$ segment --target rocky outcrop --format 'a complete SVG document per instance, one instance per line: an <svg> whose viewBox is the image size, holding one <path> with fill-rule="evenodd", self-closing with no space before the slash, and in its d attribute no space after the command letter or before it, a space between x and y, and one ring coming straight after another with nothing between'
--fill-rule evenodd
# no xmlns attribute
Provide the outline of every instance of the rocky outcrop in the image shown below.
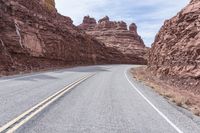
<svg viewBox="0 0 200 133"><path fill-rule="evenodd" d="M82 26L81 24L82 30L93 29L96 25L97 24L95 19L93 18L88 17L90 16L85 16L83 22Z"/></svg>
<svg viewBox="0 0 200 133"><path fill-rule="evenodd" d="M122 21L118 22L114 21L110 21L108 16L105 17L99 20L98 23L97 23L95 19L88 16L86 16L85 18L84 16L83 23L77 27L79 27L81 29L85 30L87 34L88 34L94 37L98 40L104 43L108 47L113 47L117 49L121 52L126 55L127 58L136 60L135 64L136 63L142 64L146 64L146 60L144 55L146 54L147 50L142 39L141 38L138 34L137 31L137 27L134 23L129 26L129 29L127 29L127 25L126 23Z"/></svg>
<svg viewBox="0 0 200 133"><path fill-rule="evenodd" d="M135 59L129 60L119 51L113 48L106 47L103 43L99 42L95 39L76 27L72 24L72 20L68 17L63 16L57 13L54 0L0 0L0 68L0 75L12 74L14 73L28 71L45 69L49 68L76 65L96 64L121 63L133 63ZM94 20L90 20L85 23L94 23Z"/></svg>
<svg viewBox="0 0 200 133"><path fill-rule="evenodd" d="M200 0L192 0L184 9L171 19L166 21L162 27L157 35L150 51L149 62L149 69L153 70L158 75L163 78L170 77L170 79L175 81L183 86L182 88L189 89L193 89L200 94L200 7Z"/></svg>

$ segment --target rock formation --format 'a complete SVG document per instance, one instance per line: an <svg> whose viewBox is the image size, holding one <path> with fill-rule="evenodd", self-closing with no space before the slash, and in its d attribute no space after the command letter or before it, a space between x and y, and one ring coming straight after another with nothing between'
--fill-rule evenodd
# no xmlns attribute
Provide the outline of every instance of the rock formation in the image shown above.
<svg viewBox="0 0 200 133"><path fill-rule="evenodd" d="M142 39L141 38L138 34L137 31L137 27L134 23L129 26L129 30L127 29L127 25L125 22L121 21L120 22L110 21L108 16L105 17L99 20L98 23L97 23L95 19L90 17L91 16L86 16L85 18L84 16L83 23L77 27L79 27L81 29L85 30L87 34L88 34L94 37L98 40L104 43L108 47L113 47L117 49L127 56L129 58L131 58L139 61L135 63L145 64L146 62L145 58L144 60L144 55L146 54L147 50Z"/></svg>
<svg viewBox="0 0 200 133"><path fill-rule="evenodd" d="M72 24L72 20L68 17L63 16L57 13L54 0L0 0L0 68L0 75L11 74L18 72L20 72L44 69L55 67L61 67L65 66L78 65L112 63L133 63L137 62L133 59L131 60L127 58L119 51L113 48L106 47L103 43L99 42L95 39L76 27ZM89 20L89 22L84 22L94 24L94 20Z"/></svg>
<svg viewBox="0 0 200 133"><path fill-rule="evenodd" d="M169 77L175 81L180 82L184 86L186 86L182 88L198 88L196 91L200 92L200 0L192 0L184 9L171 19L166 21L162 27L157 35L150 51L149 60L149 69L153 70L158 75L164 78Z"/></svg>

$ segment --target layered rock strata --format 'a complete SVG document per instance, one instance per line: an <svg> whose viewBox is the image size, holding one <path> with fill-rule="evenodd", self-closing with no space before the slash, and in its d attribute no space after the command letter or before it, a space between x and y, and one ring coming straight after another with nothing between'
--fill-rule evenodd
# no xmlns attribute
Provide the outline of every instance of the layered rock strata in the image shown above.
<svg viewBox="0 0 200 133"><path fill-rule="evenodd" d="M133 58L139 62L135 62L137 63L144 64L146 63L145 55L147 51L147 49L145 46L143 41L137 32L137 27L135 23L132 23L129 27L129 29L128 30L127 25L125 22L121 21L118 22L114 21L110 21L109 17L107 16L99 20L98 23L97 23L95 19L90 17L91 16L85 16L82 24L78 26L81 29L86 31L86 33L94 37L98 40L102 42L108 47L113 47L117 49L127 56L127 58Z"/></svg>
<svg viewBox="0 0 200 133"><path fill-rule="evenodd" d="M98 41L81 30L74 26L72 20L68 17L63 16L57 13L54 0L0 0L0 68L0 75L4 75L27 71L27 72L32 71L57 67L76 65L98 64L121 63L135 63L134 59L132 60L127 59L121 52L113 48L108 48L102 43Z"/></svg>
<svg viewBox="0 0 200 133"><path fill-rule="evenodd" d="M200 94L200 7L200 0L192 0L187 6L174 17L170 20L166 20L164 24L157 35L150 51L149 59L148 64L150 69L154 71L157 75L163 78L168 78L176 84L180 84L183 89L187 89L192 90Z"/></svg>

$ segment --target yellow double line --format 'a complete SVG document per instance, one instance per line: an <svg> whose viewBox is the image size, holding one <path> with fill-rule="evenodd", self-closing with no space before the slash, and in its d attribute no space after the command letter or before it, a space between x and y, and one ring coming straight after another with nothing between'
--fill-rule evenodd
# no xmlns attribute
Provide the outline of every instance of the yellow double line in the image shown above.
<svg viewBox="0 0 200 133"><path fill-rule="evenodd" d="M49 105L57 100L72 89L76 86L78 85L87 79L91 77L96 74L90 74L86 76L85 76L78 80L68 85L59 91L45 99L45 100L39 103L30 109L20 115L14 119L10 121L6 124L1 127L0 128L0 133L12 133L27 122L37 114L47 107Z"/></svg>

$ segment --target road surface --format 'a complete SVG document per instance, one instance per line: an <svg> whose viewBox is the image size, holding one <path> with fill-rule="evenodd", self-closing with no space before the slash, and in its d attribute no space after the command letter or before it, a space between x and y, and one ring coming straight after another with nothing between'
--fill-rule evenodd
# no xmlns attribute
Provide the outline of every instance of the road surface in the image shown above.
<svg viewBox="0 0 200 133"><path fill-rule="evenodd" d="M104 65L98 66L79 67L48 72L36 73L19 76L15 76L0 78L0 127L2 127L8 123L34 106L65 87L71 83L89 75L93 75L68 91L67 92L40 111L13 131L17 133L200 133L200 119L187 111L176 106L172 103L170 103L146 86L133 80L128 70L133 67L138 67L131 65ZM5 132L10 130L5 130Z"/></svg>

